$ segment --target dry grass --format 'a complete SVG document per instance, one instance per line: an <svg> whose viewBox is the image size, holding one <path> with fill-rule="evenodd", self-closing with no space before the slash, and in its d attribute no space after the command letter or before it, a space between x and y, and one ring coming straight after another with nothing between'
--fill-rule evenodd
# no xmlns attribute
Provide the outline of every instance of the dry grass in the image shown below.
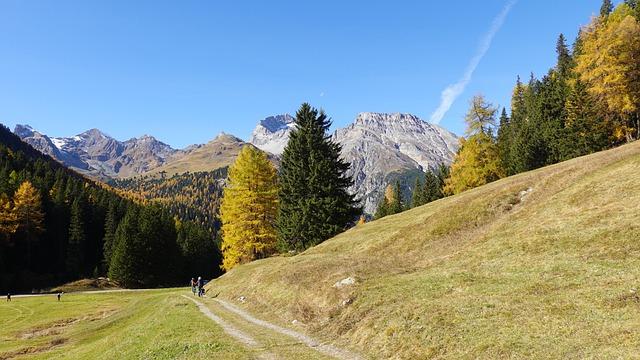
<svg viewBox="0 0 640 360"><path fill-rule="evenodd" d="M52 292L63 292L67 293L85 291L104 290L108 290L119 289L119 285L113 281L107 278L100 277L93 279L82 279L65 284L54 288L49 291Z"/></svg>
<svg viewBox="0 0 640 360"><path fill-rule="evenodd" d="M612 150L576 159L512 177L393 216L355 228L297 256L266 259L239 267L209 285L222 297L232 300L245 295L250 310L283 323L299 320L314 334L376 357L395 358L536 358L635 357L640 346L640 306L634 289L640 288L640 146L639 142ZM350 275L358 280L356 285L336 289L331 285Z"/></svg>

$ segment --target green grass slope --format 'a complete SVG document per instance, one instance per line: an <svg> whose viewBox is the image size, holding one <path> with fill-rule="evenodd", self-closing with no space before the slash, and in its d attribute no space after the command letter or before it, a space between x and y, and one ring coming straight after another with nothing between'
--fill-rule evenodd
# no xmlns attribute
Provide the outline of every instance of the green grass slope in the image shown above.
<svg viewBox="0 0 640 360"><path fill-rule="evenodd" d="M0 301L0 359L206 359L248 359L254 356L240 344L225 334L221 328L201 314L191 301L180 296L189 292L185 289L73 294L65 294L59 303L53 295L23 298L14 297L12 302Z"/></svg>
<svg viewBox="0 0 640 360"><path fill-rule="evenodd" d="M518 175L390 217L359 226L297 256L269 258L238 267L209 285L209 293L231 300L261 317L309 332L316 336L376 358L630 358L639 356L640 336L640 236L640 141L632 144ZM346 277L354 277L357 284L337 288L332 285ZM243 304L237 300L240 296L247 298Z"/></svg>

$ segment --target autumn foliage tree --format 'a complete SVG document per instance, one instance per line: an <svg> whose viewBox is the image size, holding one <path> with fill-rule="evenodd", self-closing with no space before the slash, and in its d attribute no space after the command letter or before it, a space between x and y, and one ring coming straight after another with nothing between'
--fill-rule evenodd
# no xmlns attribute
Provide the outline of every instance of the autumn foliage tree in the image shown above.
<svg viewBox="0 0 640 360"><path fill-rule="evenodd" d="M576 71L581 81L587 85L588 92L592 95L602 110L604 120L611 119L614 125L614 134L617 140L629 140L640 137L640 24L634 15L633 10L629 5L623 3L607 16L596 17L586 28L582 29L580 37L581 45L581 50L576 59Z"/></svg>
<svg viewBox="0 0 640 360"><path fill-rule="evenodd" d="M44 214L42 210L42 206L41 197L38 191L30 181L24 181L20 186L14 195L14 211L17 223L17 231L23 238L26 243L27 251L27 268L31 263L32 244L37 240L37 236L45 231L44 224Z"/></svg>
<svg viewBox="0 0 640 360"><path fill-rule="evenodd" d="M492 129L495 124L495 114L497 110L480 95L472 99L469 110L465 118L467 125L467 139L461 138L460 148L450 169L450 175L446 182L444 192L450 194L455 194L496 180L505 175L502 168L497 145L492 133Z"/></svg>
<svg viewBox="0 0 640 360"><path fill-rule="evenodd" d="M8 196L1 194L0 197L0 233L1 239L6 241L9 239L9 235L13 234L17 229L17 217L13 209L12 203Z"/></svg>
<svg viewBox="0 0 640 360"><path fill-rule="evenodd" d="M237 265L270 255L276 250L276 243L277 235L275 225L278 208L278 187L276 170L267 157L265 153L248 144L240 152L234 164L230 167L227 186L224 190L220 211L220 215L222 223L222 241L221 248L223 256L222 269L229 270Z"/></svg>

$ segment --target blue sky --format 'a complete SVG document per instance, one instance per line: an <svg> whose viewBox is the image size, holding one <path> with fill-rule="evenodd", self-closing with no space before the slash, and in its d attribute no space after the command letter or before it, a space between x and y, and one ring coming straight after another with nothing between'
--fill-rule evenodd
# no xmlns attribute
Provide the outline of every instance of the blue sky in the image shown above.
<svg viewBox="0 0 640 360"><path fill-rule="evenodd" d="M292 114L303 101L324 109L334 119L334 127L350 124L359 111L414 113L427 121L438 107L443 89L460 80L495 18L505 7L507 0L468 1L150 1L44 1L0 0L0 122L12 128L16 123L27 123L52 136L69 136L96 127L121 140L148 133L175 147L206 142L222 131L247 139L258 120L267 116L287 112ZM578 30L600 7L601 0L519 0L514 4L467 85L439 124L461 135L464 129L463 118L470 97L480 92L497 105L506 106L517 74L527 79L530 72L543 75L555 60L555 40L561 31L572 41Z"/></svg>

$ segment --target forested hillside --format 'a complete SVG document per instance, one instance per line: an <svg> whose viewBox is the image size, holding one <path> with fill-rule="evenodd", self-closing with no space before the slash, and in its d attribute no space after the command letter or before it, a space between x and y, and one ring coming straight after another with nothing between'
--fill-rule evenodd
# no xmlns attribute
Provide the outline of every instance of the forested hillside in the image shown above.
<svg viewBox="0 0 640 360"><path fill-rule="evenodd" d="M209 231L192 222L177 221L161 206L140 205L117 194L106 186L91 181L68 169L24 143L6 127L0 126L0 292L39 289L65 281L87 276L110 275L124 286L130 287L166 285L187 281L183 278L197 275L212 276L218 273L217 265L220 261L217 248Z"/></svg>
<svg viewBox="0 0 640 360"><path fill-rule="evenodd" d="M227 175L227 167L208 172L188 172L167 177L162 174L155 176L141 176L133 178L113 180L109 184L122 190L127 194L150 201L156 201L169 210L172 215L177 217L183 221L191 221L204 227L213 234L219 227L219 222L217 216L220 200Z"/></svg>

